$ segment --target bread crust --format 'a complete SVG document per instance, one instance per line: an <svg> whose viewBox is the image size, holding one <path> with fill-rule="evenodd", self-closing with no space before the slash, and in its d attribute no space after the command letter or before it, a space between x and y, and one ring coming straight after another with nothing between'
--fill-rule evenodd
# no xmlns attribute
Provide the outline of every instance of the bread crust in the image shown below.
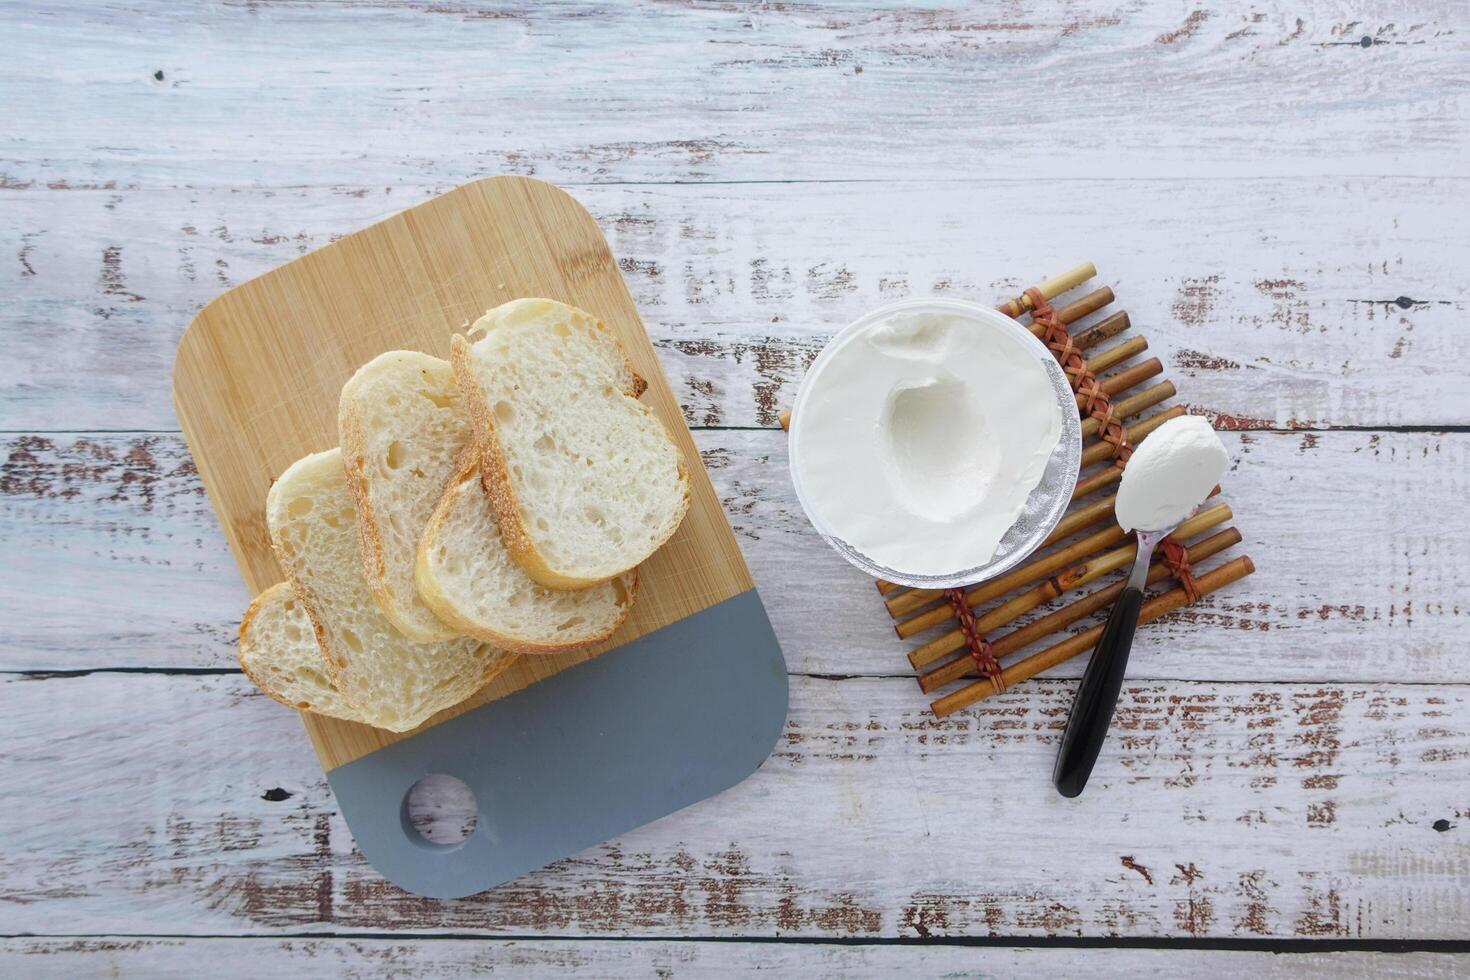
<svg viewBox="0 0 1470 980"><path fill-rule="evenodd" d="M292 577L288 577L287 583L306 612L316 638L318 648L333 685L340 691L345 691L344 682L347 677L347 660L334 652L328 633L322 622L318 609L319 599L312 590ZM273 538L272 550L280 567L285 568L289 567L287 558ZM353 704L358 703L344 693L343 697Z"/></svg>
<svg viewBox="0 0 1470 980"><path fill-rule="evenodd" d="M448 625L438 631L426 631L417 623L401 614L388 587L385 550L377 512L372 502L366 470L367 462L364 437L359 413L355 409L355 390L361 375L361 369L343 386L339 399L339 434L343 465L349 491L354 501L364 576L374 603L390 623L407 638L419 643L443 642L461 635Z"/></svg>
<svg viewBox="0 0 1470 980"><path fill-rule="evenodd" d="M274 690L259 676L251 670L245 659L245 651L248 636L255 620L266 605L275 600L277 595L284 591L291 591L290 583L281 582L267 589L255 597L242 618L238 633L237 650L237 659L242 671L261 691L274 700L299 710L311 710L310 702L293 702Z"/></svg>
<svg viewBox="0 0 1470 980"><path fill-rule="evenodd" d="M347 660L334 652L327 632L320 618L319 607L320 600L312 591L287 572L287 583L303 606L312 625L320 653L333 685L340 691L346 691L343 681L346 675ZM281 547L274 529L268 531L272 552L280 569L287 570L293 566ZM271 485L266 499L267 525L271 524L269 513L276 509L275 501L280 490L281 482L278 477ZM344 697L351 703L357 703L344 693Z"/></svg>
<svg viewBox="0 0 1470 980"><path fill-rule="evenodd" d="M289 580L272 586L264 591L253 600L243 617L239 631L240 642L237 648L237 656L242 672L250 680L267 696L279 703L296 710L363 724L368 724L354 703L338 689L337 694L357 713L351 715L326 711L309 702L292 701L268 684L264 678L250 669L245 660L244 652L248 636L255 621L267 605L278 600L281 594L299 595ZM510 651L481 648L488 656L473 693L466 697L471 697L515 663L519 656ZM309 607L305 607L309 620L315 625Z"/></svg>
<svg viewBox="0 0 1470 980"><path fill-rule="evenodd" d="M483 491L483 485L478 479L478 455L471 446L458 459L455 476L451 479L420 540L415 561L415 582L420 596L437 617L463 633L499 648L519 654L542 655L569 652L593 646L610 638L625 621L636 599L639 581L637 568L624 575L631 574L627 602L622 605L620 615L606 630L571 643L549 644L494 630L482 622L463 615L438 586L430 568L429 556L435 538L447 520L461 486L468 481L475 481Z"/></svg>
<svg viewBox="0 0 1470 980"><path fill-rule="evenodd" d="M508 550L533 580L550 589L579 590L609 581L630 570L626 568L607 576L595 577L567 575L552 568L538 550L523 521L518 500L509 475L509 467L486 394L474 373L471 341L462 334L455 334L451 341L451 368L466 404L471 421L474 443L478 447L481 479ZM639 406L660 428L676 450L678 473L682 491L681 507L667 534L648 551L651 555L677 531L690 506L690 490L687 462L662 421L651 409L639 401ZM622 389L625 395L637 401L647 389L647 383L634 369L621 341L602 321L589 315L596 328L612 340L631 378L629 386Z"/></svg>
<svg viewBox="0 0 1470 980"><path fill-rule="evenodd" d="M471 422L473 451L478 457L481 479L506 547L532 578L549 587L571 588L576 586L551 584L533 571L533 564L540 564L543 576L550 573L540 560L521 520L516 495L510 483L502 447L485 392L474 372L470 341L464 335L456 333L451 339L451 367Z"/></svg>
<svg viewBox="0 0 1470 980"><path fill-rule="evenodd" d="M237 659L245 676L270 698L288 707L352 721L361 721L359 717L352 717L320 710L309 701L292 701L270 685L267 680L252 670L246 661L245 654L249 635L256 619L267 605L276 601L283 594L296 594L289 581L277 583L256 596L243 616L239 631L239 640L237 646ZM308 608L307 614L315 633L316 627ZM343 696L343 700L351 704L350 700ZM319 640L316 647L321 650Z"/></svg>
<svg viewBox="0 0 1470 980"><path fill-rule="evenodd" d="M490 656L483 671L480 684L470 696L471 697L506 670L519 659L519 655L511 651L503 650L489 650Z"/></svg>
<svg viewBox="0 0 1470 980"><path fill-rule="evenodd" d="M323 622L320 610L326 606L310 588L290 573L294 564L281 545L277 527L285 522L272 519L280 512L283 480L278 478L272 485L267 496L266 513L272 547L281 568L288 571L287 578L310 621L332 684L347 703L360 712L362 723L394 732L412 731L422 726L432 714L411 725L398 726L382 723L382 709L349 694L349 660L334 647ZM472 651L481 661L477 666L480 671L478 678L470 679L468 673L461 675L467 677L464 688L456 691L456 699L435 709L433 713L451 708L473 695L491 678L506 668L515 656L476 642ZM329 464L341 468L340 450L334 449L299 459L286 472L304 464L326 465L333 453L339 457Z"/></svg>

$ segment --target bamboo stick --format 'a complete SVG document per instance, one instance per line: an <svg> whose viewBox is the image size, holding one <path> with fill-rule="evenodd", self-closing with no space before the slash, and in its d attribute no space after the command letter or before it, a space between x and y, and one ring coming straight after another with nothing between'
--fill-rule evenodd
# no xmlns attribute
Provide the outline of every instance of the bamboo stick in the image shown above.
<svg viewBox="0 0 1470 980"><path fill-rule="evenodd" d="M992 642L991 653L998 658L1021 649L1038 639L1056 632L1111 604L1122 591L1127 581L1121 580L1087 595L1020 629L1008 633ZM973 659L961 644L959 656L918 677L919 686L924 693L929 693L951 682L977 673ZM1240 542L1242 537L1237 529L1229 528L1187 545L1191 561L1202 561ZM1171 576L1170 569L1157 554L1147 577L1147 584L1151 585Z"/></svg>
<svg viewBox="0 0 1470 980"><path fill-rule="evenodd" d="M1123 470L1115 466L1107 466L1091 477L1080 478L1072 494L1072 500L1077 500L1121 480Z"/></svg>
<svg viewBox="0 0 1470 980"><path fill-rule="evenodd" d="M1138 553L1138 542L1131 541L1121 547L1098 554L1093 550L1067 556L1067 560L1059 564L1046 558L1027 567L1048 566L1046 579L1019 595L1014 595L975 621L979 633L988 633L1062 594L1131 564ZM908 652L908 662L915 667L924 667L964 646L964 633L954 629L944 635ZM1175 537L1179 542L1227 521L1232 515L1229 504L1217 504L1207 508L1176 527ZM943 615L934 618L937 622L954 619L954 610L947 603L930 611ZM999 593L987 598L998 598L1025 582L1033 582L1041 576L1033 573ZM1124 542L1133 536L1118 526ZM1058 550L1057 555L1067 554Z"/></svg>
<svg viewBox="0 0 1470 980"><path fill-rule="evenodd" d="M1174 396L1176 390L1171 381L1164 381L1126 399L1120 400L1114 403L1115 418L1130 418ZM1097 418L1090 416L1082 421L1082 438L1088 439L1098 435L1101 424Z"/></svg>
<svg viewBox="0 0 1470 980"><path fill-rule="evenodd" d="M1058 320L1068 325L1112 303L1116 297L1109 286L1101 286L1072 302L1057 309Z"/></svg>
<svg viewBox="0 0 1470 980"><path fill-rule="evenodd" d="M1073 335L1074 346L1084 349L1089 348L1128 329L1131 321L1126 311L1118 311L1095 324Z"/></svg>
<svg viewBox="0 0 1470 980"><path fill-rule="evenodd" d="M1165 422L1186 414L1186 409L1182 406L1175 406L1126 428L1126 434L1129 444L1136 444ZM1084 448L1082 456L1083 468L1110 459L1113 455L1113 445L1103 441L1097 441Z"/></svg>
<svg viewBox="0 0 1470 980"><path fill-rule="evenodd" d="M1115 510L1116 493L1067 514L1057 525L1051 534L1038 546L1038 550L1048 547L1084 528L1100 522L1111 516ZM1222 491L1218 483L1205 498L1211 499Z"/></svg>
<svg viewBox="0 0 1470 980"><path fill-rule="evenodd" d="M1070 545L989 581L978 584L965 592L965 603L972 608L999 597L1015 589L1044 578L1102 551L1127 542L1131 534L1115 523ZM954 620L954 611L947 602L918 615L894 625L900 638L908 638L924 630ZM1179 526L1186 536L1219 522L1218 517L1222 512L1226 520L1232 515L1228 504L1220 503L1197 513Z"/></svg>
<svg viewBox="0 0 1470 980"><path fill-rule="evenodd" d="M887 598L886 604L890 614L895 617L914 611L942 594L943 590L919 588ZM1130 443L1137 443L1165 421L1184 414L1185 410L1181 407L1174 407L1124 430ZM1112 448L1110 444L1098 440L1083 450L1082 462L1083 468L1111 456ZM1117 476L1112 477L1109 482L1121 476L1121 468L1115 466L1107 468L1116 472ZM1073 500L1083 494L1074 491ZM911 635L900 632L900 636Z"/></svg>
<svg viewBox="0 0 1470 980"><path fill-rule="evenodd" d="M1095 375L1147 350L1149 341L1141 335L1130 338L1086 360L1086 367Z"/></svg>
<svg viewBox="0 0 1470 980"><path fill-rule="evenodd" d="M1092 262L1084 262L1058 275L1044 280L1035 287L1048 300L1067 291L1096 276L1096 269ZM1031 298L1024 293L1016 298L999 305L997 309L1011 317L1018 317L1032 309L1033 305Z"/></svg>
<svg viewBox="0 0 1470 980"><path fill-rule="evenodd" d="M1069 325L1105 307L1114 301L1115 295L1110 287L1102 286L1071 303L1056 309L1056 316L1062 324ZM1026 329L1039 339L1045 332L1042 325L1035 323L1024 324Z"/></svg>
<svg viewBox="0 0 1470 980"><path fill-rule="evenodd" d="M1011 622L1038 606L1121 568L1130 567L1137 555L1136 541L1090 558L1079 564L1066 569L1007 600L977 619L977 631L983 635ZM909 653L909 659L914 668L921 668L963 648L965 644L963 633L957 628ZM1222 523L1231 516L1229 507L1222 506L1210 509L1180 526L1176 533L1178 541L1194 536Z"/></svg>
<svg viewBox="0 0 1470 980"><path fill-rule="evenodd" d="M1104 628L1100 624L1005 668L1000 676L1006 688L1031 677L1095 646ZM1252 573L1255 567L1248 556L1241 556L1198 577L1195 582L1201 594L1209 594ZM995 690L987 678L969 685L932 702L931 708L936 716L942 718L987 696ZM1138 621L1141 626L1189 604L1189 598L1181 586L1147 599L1141 608Z"/></svg>
<svg viewBox="0 0 1470 980"><path fill-rule="evenodd" d="M1110 495L1089 505L1072 511L1064 516L1040 546L1038 550L1048 547L1084 528L1100 522L1108 518L1113 514L1116 502L1116 495Z"/></svg>
<svg viewBox="0 0 1470 980"><path fill-rule="evenodd" d="M1063 323L1070 324L1113 303L1116 298L1111 286L1103 285L1057 310L1058 317Z"/></svg>
<svg viewBox="0 0 1470 980"><path fill-rule="evenodd" d="M1047 556L1022 566L995 579L980 584L964 592L966 604L972 607L999 597L1015 588L1052 574L1094 553L1120 544L1127 540L1128 534L1115 524ZM894 625L898 636L905 639L925 630L954 619L954 610L946 603ZM938 590L916 589L889 602L889 612L896 617L942 594ZM910 602L915 593L927 593Z"/></svg>
<svg viewBox="0 0 1470 980"><path fill-rule="evenodd" d="M1103 378L1099 378L1099 389L1111 398L1120 393L1162 373L1162 362L1157 358L1152 358ZM1084 406L1085 396L1077 393L1074 398L1080 412Z"/></svg>

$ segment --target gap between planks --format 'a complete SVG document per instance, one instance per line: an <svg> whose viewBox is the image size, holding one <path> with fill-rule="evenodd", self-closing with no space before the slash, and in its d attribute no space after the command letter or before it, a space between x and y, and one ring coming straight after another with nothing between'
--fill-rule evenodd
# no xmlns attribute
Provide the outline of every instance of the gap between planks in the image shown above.
<svg viewBox="0 0 1470 980"><path fill-rule="evenodd" d="M724 936L596 935L517 933L496 934L409 932L287 932L251 934L110 932L104 933L0 933L0 940L156 940L274 942L283 940L322 941L476 942L486 944L515 942L538 943L624 944L757 945L860 947L927 947L1081 949L1125 949L1266 952L1282 954L1313 954L1326 952L1437 953L1470 954L1470 940L1386 939L1254 939L1122 936L1047 936L1011 935L861 937L781 936Z"/></svg>
<svg viewBox="0 0 1470 980"><path fill-rule="evenodd" d="M243 676L242 670L226 668L150 667L103 667L72 670L0 670L0 678L12 677L25 680L42 681L78 679L96 675L142 675L187 677L200 676ZM1195 678L1182 679L1170 676L1154 677L1130 673L1124 682L1131 685L1178 683L1205 683L1265 690L1280 687L1299 687L1306 683L1328 686L1353 686L1369 683L1359 679L1314 679L1310 681L1284 679L1264 680L1250 680ZM787 670L787 677L835 683L866 681L915 681L915 674L912 670L892 672L857 672L842 674ZM1400 679L1392 682L1395 687L1429 687L1454 691L1470 689L1470 682ZM1075 684L1080 678L1061 676L1045 671L1028 680L1062 684Z"/></svg>
<svg viewBox="0 0 1470 980"><path fill-rule="evenodd" d="M558 188L779 186L812 186L894 184L899 183L921 186L950 186L1024 184L1029 178L972 176L952 177L905 176L901 178L873 177L737 179L599 180L553 180ZM1066 175L1046 178L1048 184L1085 183L1126 183L1149 182L1219 184L1257 182L1264 179L1295 180L1317 180L1344 177L1331 171L1282 174L1243 173L1216 177L1177 175L1146 176ZM374 191L381 185L428 191L432 196L461 186L466 180L426 184L403 177L385 185L380 182L340 182L252 184L249 189L254 192L329 191L348 193L358 190ZM110 195L120 193L169 193L202 189L189 184L124 184L47 186L34 181L0 186L0 191ZM1470 180L1452 172L1428 176L1419 172L1380 172L1349 175L1356 180L1429 180L1451 182ZM502 175L533 177L537 174L505 171ZM1391 300L1354 299L1350 302L1395 302ZM223 189L216 187L203 187L205 191Z"/></svg>
<svg viewBox="0 0 1470 980"><path fill-rule="evenodd" d="M1218 431L1247 431L1264 434L1346 433L1350 432L1396 434L1470 433L1470 424L1455 423L1437 424L1422 424L1335 425L1277 425L1243 429L1222 428ZM43 429L39 428L9 429L0 428L0 436L78 436L153 435L182 436L179 429L135 429L73 428ZM688 424L691 432L767 432L785 435L781 425L708 425Z"/></svg>
<svg viewBox="0 0 1470 980"><path fill-rule="evenodd" d="M974 976L975 954L956 944L781 943L629 940L592 941L451 939L444 941L376 937L369 939L189 939L101 936L58 940L22 938L0 942L0 964L24 963L23 971L67 978L83 973L194 978L199 954L223 956L215 961L220 976L297 975L399 976L405 974L475 977L504 974L520 978L563 977L571 967L605 977L746 976L753 966L780 976ZM990 947L983 965L991 975L1068 976L1083 980L1124 975L1175 976L1218 975L1290 978L1301 976L1417 979L1458 976L1461 966L1453 951L1334 951L1330 950L1280 951L1108 947L1052 948L1019 945Z"/></svg>

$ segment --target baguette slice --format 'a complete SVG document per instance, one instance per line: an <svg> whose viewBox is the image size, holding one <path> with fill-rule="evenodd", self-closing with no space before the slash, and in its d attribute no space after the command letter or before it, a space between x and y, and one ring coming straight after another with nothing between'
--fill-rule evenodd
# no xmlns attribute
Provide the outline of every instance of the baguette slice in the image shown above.
<svg viewBox="0 0 1470 980"><path fill-rule="evenodd" d="M638 578L636 570L581 591L550 590L533 581L513 559L504 544L488 498L481 484L473 452L464 455L457 477L451 481L424 534L417 553L416 580L419 594L440 619L466 634L521 654L557 653L592 645L607 639L625 619L636 595Z"/></svg>
<svg viewBox="0 0 1470 980"><path fill-rule="evenodd" d="M354 506L338 448L299 459L271 486L266 505L266 518L275 552L311 620L334 686L360 711L365 723L396 732L413 729L435 712L463 701L515 658L467 637L421 645L402 636L376 607L363 574Z"/></svg>
<svg viewBox="0 0 1470 980"><path fill-rule="evenodd" d="M310 619L288 583L279 583L257 596L248 609L240 626L238 657L242 670L262 691L275 700L294 708L350 721L363 721L362 714L340 694L330 681Z"/></svg>
<svg viewBox="0 0 1470 980"><path fill-rule="evenodd" d="M470 328L475 341L454 335L451 361L480 449L482 479L508 551L536 582L553 590L587 588L633 570L674 533L689 507L689 480L683 456L654 412L637 399L647 385L633 370L616 338L590 314L550 299L521 299L490 310Z"/></svg>
<svg viewBox="0 0 1470 980"><path fill-rule="evenodd" d="M445 641L463 634L442 622L418 596L414 583L415 551L428 521L455 472L456 458L471 438L468 420L459 409L460 398L448 362L415 351L389 351L366 363L342 388L339 403L339 433L348 482L355 502L364 571L374 601L383 614L406 638L422 643Z"/></svg>

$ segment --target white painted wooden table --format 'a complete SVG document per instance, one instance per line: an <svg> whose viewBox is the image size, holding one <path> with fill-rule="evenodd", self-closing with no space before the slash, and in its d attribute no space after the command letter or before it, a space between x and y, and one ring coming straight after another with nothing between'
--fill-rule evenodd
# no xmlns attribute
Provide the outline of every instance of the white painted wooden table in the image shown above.
<svg viewBox="0 0 1470 980"><path fill-rule="evenodd" d="M959 5L420 2L87 5L12 1L0 7L0 419L5 457L0 485L0 971L7 975L549 974L580 966L590 975L1055 973L1447 975L1469 967L1470 821L1470 394L1467 389L1470 12L1461 2L1044 2ZM601 220L655 338L772 614L792 672L787 737L756 776L724 795L489 893L453 903L414 898L380 881L356 851L295 716L257 693L234 669L233 631L247 599L179 437L168 393L173 346L190 315L221 289L464 180L508 171L563 183ZM870 584L822 547L795 507L775 413L833 329L882 301L917 292L990 299L1083 257L1095 259L1193 409L1217 419L1237 460L1226 487L1259 573L1141 636L1114 735L1084 798L1062 801L1047 778L1077 663L939 723L931 720Z"/></svg>

